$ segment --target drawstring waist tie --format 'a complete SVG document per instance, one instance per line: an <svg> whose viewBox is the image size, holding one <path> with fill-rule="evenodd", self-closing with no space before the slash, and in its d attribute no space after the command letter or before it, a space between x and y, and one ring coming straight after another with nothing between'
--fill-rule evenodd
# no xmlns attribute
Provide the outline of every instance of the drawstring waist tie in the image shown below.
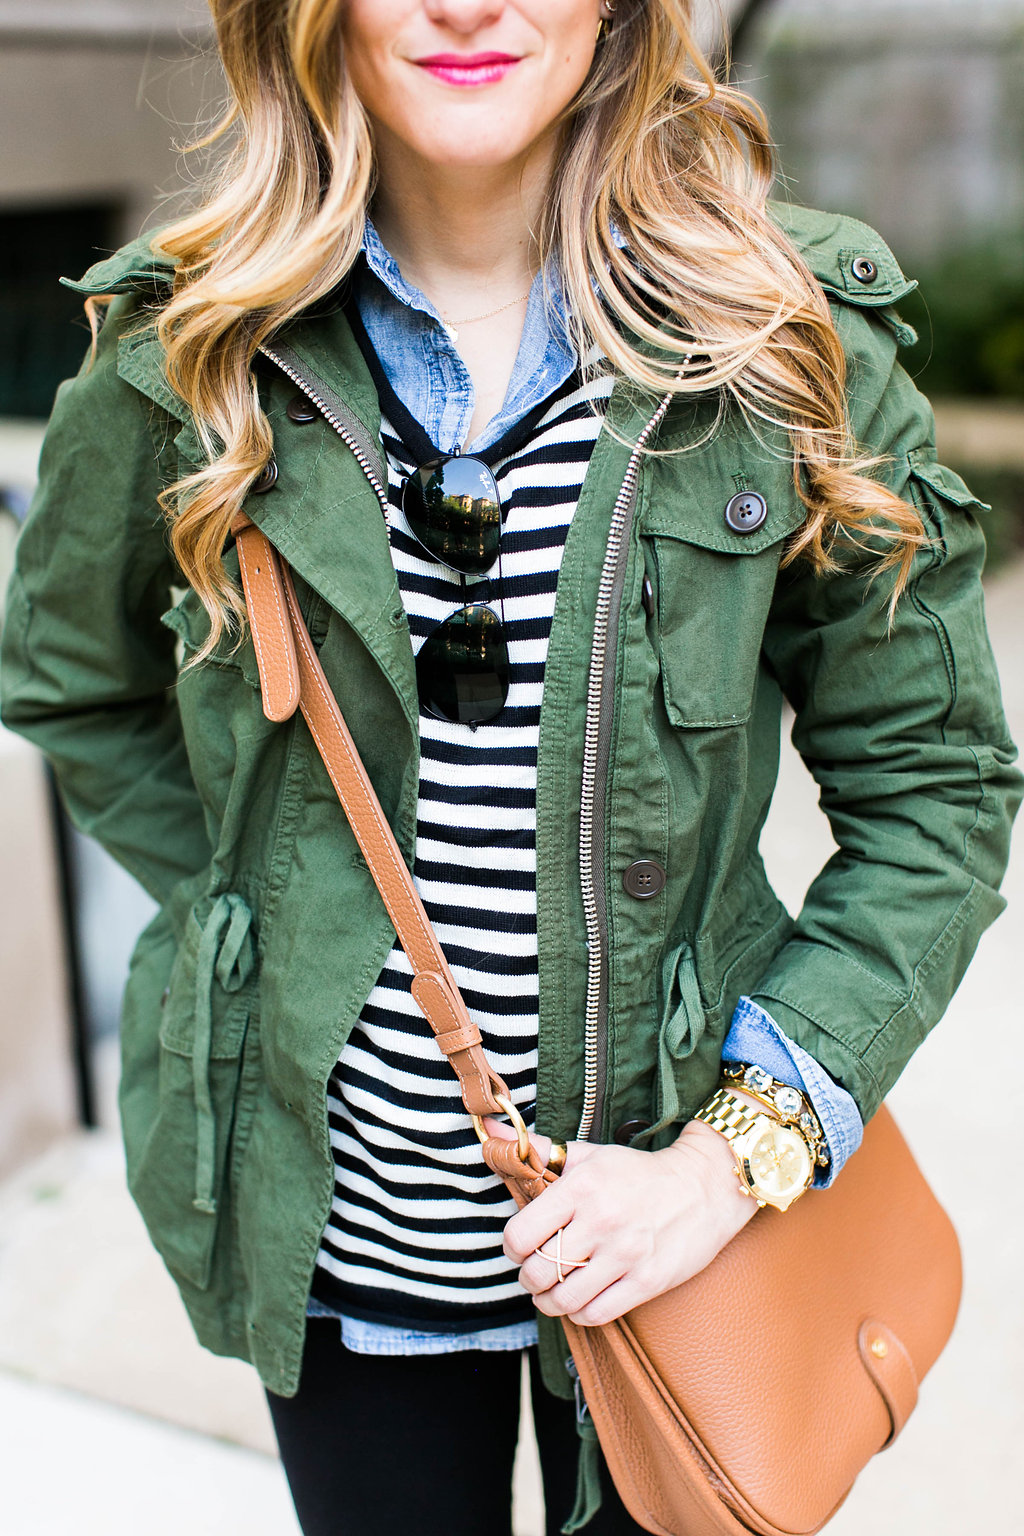
<svg viewBox="0 0 1024 1536"><path fill-rule="evenodd" d="M216 1136L216 1124L210 1088L210 1070L213 1024L212 993L215 982L227 993L239 992L251 975L255 960L251 910L238 894L228 893L217 897L203 927L196 964L195 1023L192 1064L196 1122L196 1166L194 1208L208 1214L216 1214L217 1205L214 1196Z"/></svg>

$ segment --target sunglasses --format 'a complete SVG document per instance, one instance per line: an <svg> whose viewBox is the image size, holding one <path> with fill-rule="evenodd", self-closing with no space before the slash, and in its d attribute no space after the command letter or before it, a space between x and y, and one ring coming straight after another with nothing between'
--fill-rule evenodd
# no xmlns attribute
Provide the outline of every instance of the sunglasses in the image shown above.
<svg viewBox="0 0 1024 1536"><path fill-rule="evenodd" d="M415 470L403 484L402 510L412 535L429 554L458 573L464 587L467 575L482 578L498 560L500 581L500 548L502 512L496 481L490 467L479 458L458 455L438 458ZM510 668L504 620L485 602L472 602L461 608L430 631L417 653L416 670L421 707L433 716L473 727L494 719L503 709L508 695Z"/></svg>

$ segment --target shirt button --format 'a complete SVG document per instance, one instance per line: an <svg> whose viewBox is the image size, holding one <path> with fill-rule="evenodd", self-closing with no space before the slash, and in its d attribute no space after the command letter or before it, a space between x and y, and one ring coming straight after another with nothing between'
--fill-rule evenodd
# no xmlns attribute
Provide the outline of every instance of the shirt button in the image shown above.
<svg viewBox="0 0 1024 1536"><path fill-rule="evenodd" d="M299 394L290 399L286 407L286 414L293 423L300 424L307 424L316 420L319 413L310 401L303 395Z"/></svg>
<svg viewBox="0 0 1024 1536"><path fill-rule="evenodd" d="M639 1118L628 1120L618 1127L614 1133L614 1141L620 1145L629 1145L633 1138L649 1128L651 1123L644 1119Z"/></svg>
<svg viewBox="0 0 1024 1536"><path fill-rule="evenodd" d="M645 575L643 578L641 592L641 602L644 610L648 617L653 617L655 610L655 598L653 586L649 576Z"/></svg>
<svg viewBox="0 0 1024 1536"><path fill-rule="evenodd" d="M733 531L743 534L754 532L763 525L767 517L767 505L765 500L758 492L741 492L732 497L725 507L725 522Z"/></svg>
<svg viewBox="0 0 1024 1536"><path fill-rule="evenodd" d="M854 258L851 265L853 276L859 282L866 285L874 283L878 276L878 268L875 262L866 256L861 255Z"/></svg>
<svg viewBox="0 0 1024 1536"><path fill-rule="evenodd" d="M277 481L279 472L276 460L271 457L251 486L252 494L264 494L273 488Z"/></svg>
<svg viewBox="0 0 1024 1536"><path fill-rule="evenodd" d="M658 895L664 887L667 877L664 869L656 860L637 860L625 870L623 877L623 885L626 892L635 899L644 900Z"/></svg>

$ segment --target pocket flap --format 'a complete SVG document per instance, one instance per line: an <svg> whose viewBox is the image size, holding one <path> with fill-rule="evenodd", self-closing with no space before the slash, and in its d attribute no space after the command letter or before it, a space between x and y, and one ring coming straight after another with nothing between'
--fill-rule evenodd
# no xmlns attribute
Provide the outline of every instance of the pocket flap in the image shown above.
<svg viewBox="0 0 1024 1536"><path fill-rule="evenodd" d="M196 654L205 642L210 630L209 615L194 588L188 587L176 605L161 615L161 623L179 638L187 659ZM203 666L209 663L238 670L254 688L260 688L259 669L249 629L240 641L232 632L224 631ZM225 552L225 568L233 578L237 571L237 555L232 548Z"/></svg>
<svg viewBox="0 0 1024 1536"><path fill-rule="evenodd" d="M676 539L720 554L753 556L789 537L803 525L808 515L796 489L791 461L772 458L747 466L742 459L717 466L704 462L704 453L694 454L692 475L682 477L683 488L680 492L679 463L674 459L657 461L651 466L652 485L640 527L642 535ZM738 498L752 494L763 499L764 519L758 527L734 527L726 515Z"/></svg>
<svg viewBox="0 0 1024 1536"><path fill-rule="evenodd" d="M981 501L957 473L936 460L931 450L927 448L920 448L911 451L908 456L913 475L942 500L964 509L975 508L985 511L992 511L991 506Z"/></svg>

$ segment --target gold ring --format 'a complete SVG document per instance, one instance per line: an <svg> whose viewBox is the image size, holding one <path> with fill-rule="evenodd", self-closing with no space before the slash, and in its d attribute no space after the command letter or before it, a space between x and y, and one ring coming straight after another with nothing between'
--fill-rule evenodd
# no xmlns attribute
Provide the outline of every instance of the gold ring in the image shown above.
<svg viewBox="0 0 1024 1536"><path fill-rule="evenodd" d="M567 1147L565 1143L557 1142L552 1140L547 1165L547 1169L559 1175L563 1172L567 1156Z"/></svg>
<svg viewBox="0 0 1024 1536"><path fill-rule="evenodd" d="M536 1248L534 1252L556 1266L556 1274L558 1283L562 1283L566 1277L566 1270L572 1270L586 1266L592 1261L588 1258L576 1260L563 1257L562 1250L562 1240L564 1228L560 1227L556 1233L556 1254L552 1255L546 1252L543 1247Z"/></svg>

